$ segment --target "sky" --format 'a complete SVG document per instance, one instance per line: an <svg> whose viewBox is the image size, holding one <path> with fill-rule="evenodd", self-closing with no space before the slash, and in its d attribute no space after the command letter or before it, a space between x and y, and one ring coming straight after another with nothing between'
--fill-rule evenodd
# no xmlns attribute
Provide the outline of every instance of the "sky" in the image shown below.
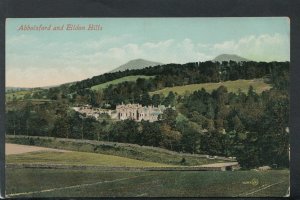
<svg viewBox="0 0 300 200"><path fill-rule="evenodd" d="M81 80L105 73L131 60L140 58L163 63L182 63L204 61L212 59L220 54L235 54L256 61L290 61L290 23L288 17L270 17L260 18L255 18L46 18L37 18L33 19L27 18L10 18L6 20L6 87L36 87L51 86ZM23 30L24 26L37 27L41 25L49 28L49 30ZM67 25L85 27L85 30L66 30ZM87 30L90 24L102 26L101 30ZM54 27L63 27L62 30L54 30Z"/></svg>

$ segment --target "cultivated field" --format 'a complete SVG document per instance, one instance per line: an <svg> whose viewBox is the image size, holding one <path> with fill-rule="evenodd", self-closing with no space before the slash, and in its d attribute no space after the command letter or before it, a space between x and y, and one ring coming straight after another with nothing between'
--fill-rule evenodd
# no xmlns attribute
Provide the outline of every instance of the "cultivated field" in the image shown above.
<svg viewBox="0 0 300 200"><path fill-rule="evenodd" d="M107 82L91 87L92 90L102 90L106 88L110 85L115 85L126 81L130 82L134 82L135 81L139 78L148 79L153 77L155 76L146 76L142 75L139 75L135 76L127 76L122 78L116 79L112 81Z"/></svg>
<svg viewBox="0 0 300 200"><path fill-rule="evenodd" d="M271 86L260 79L255 79L253 80L243 80L229 81L217 83L209 83L195 84L180 86L170 87L159 90L152 92L150 92L150 95L157 94L161 94L167 95L171 91L175 92L180 95L184 95L186 92L191 93L195 91L200 90L203 88L208 92L211 92L219 87L223 85L227 88L228 92L232 92L236 93L240 90L243 92L247 93L248 90L250 85L252 85L254 89L257 93L261 93L266 90L270 90Z"/></svg>
<svg viewBox="0 0 300 200"><path fill-rule="evenodd" d="M115 171L81 170L59 169L23 169L7 169L7 188L6 193L8 197L105 197L164 197L168 196L173 197L232 197L236 196L251 197L264 197L271 196L280 197L285 196L289 185L289 170L275 170L262 172L254 171L227 171L223 172L217 171L198 171L194 172L182 171L173 172L169 171L137 172L119 171Z"/></svg>

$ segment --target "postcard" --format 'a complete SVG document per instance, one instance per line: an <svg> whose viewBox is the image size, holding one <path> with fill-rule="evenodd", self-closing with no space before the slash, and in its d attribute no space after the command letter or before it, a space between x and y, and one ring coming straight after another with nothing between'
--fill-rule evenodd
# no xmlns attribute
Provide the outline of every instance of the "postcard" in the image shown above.
<svg viewBox="0 0 300 200"><path fill-rule="evenodd" d="M10 198L53 197L284 197L289 196L290 180L289 114L290 22L288 17L246 17L216 18L187 17L183 18L6 18L6 86L5 91L6 105L6 196Z"/></svg>

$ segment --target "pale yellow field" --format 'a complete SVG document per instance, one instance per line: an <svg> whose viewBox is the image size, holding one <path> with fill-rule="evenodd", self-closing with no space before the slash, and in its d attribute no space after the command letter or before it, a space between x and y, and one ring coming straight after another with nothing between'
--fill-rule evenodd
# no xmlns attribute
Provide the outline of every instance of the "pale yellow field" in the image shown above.
<svg viewBox="0 0 300 200"><path fill-rule="evenodd" d="M5 154L8 155L22 154L31 152L42 151L47 151L64 152L70 152L66 150L65 150L49 148L33 146L25 145L14 144L6 143L5 146Z"/></svg>
<svg viewBox="0 0 300 200"><path fill-rule="evenodd" d="M175 92L179 95L184 95L186 92L191 93L195 91L200 90L203 88L208 92L211 92L219 87L223 85L227 88L228 92L233 92L235 93L239 91L239 89L243 92L247 92L249 88L250 85L252 85L254 89L257 93L261 93L264 91L271 89L271 85L268 84L263 82L263 80L259 79L256 79L252 80L242 80L230 81L215 83L192 84L188 85L171 87L166 88L152 92L150 92L150 95L157 94L161 94L167 95L171 91Z"/></svg>

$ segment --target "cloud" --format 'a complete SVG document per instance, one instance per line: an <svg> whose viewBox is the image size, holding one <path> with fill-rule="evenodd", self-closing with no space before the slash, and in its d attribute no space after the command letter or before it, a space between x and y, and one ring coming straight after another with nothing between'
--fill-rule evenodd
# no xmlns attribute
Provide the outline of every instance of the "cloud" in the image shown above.
<svg viewBox="0 0 300 200"><path fill-rule="evenodd" d="M107 72L130 60L140 58L166 63L181 63L203 61L209 60L220 54L225 53L236 54L251 59L269 61L275 60L280 61L285 60L289 60L289 38L279 34L263 34L261 35L249 35L236 40L230 40L212 44L198 43L189 38L179 40L169 39L153 42L138 43L127 35L116 37L107 37L100 39L93 40L89 39L75 42L49 42L30 36L24 35L9 37L7 41L6 67L7 75L7 85L12 86L22 86L31 87L61 84L59 83L75 81L87 78Z"/></svg>
<svg viewBox="0 0 300 200"><path fill-rule="evenodd" d="M238 40L234 40L226 41L212 45L211 50L212 52L216 52L218 54L223 53L227 53L229 52L234 54L238 54L241 56L258 61L289 61L290 59L289 38L280 34L276 33L272 35L266 34L258 35L252 35L241 38Z"/></svg>
<svg viewBox="0 0 300 200"><path fill-rule="evenodd" d="M143 47L151 49L162 48L167 48L171 46L173 43L174 45L174 40L172 39L168 39L170 40L160 41L156 43L151 42L147 42L142 45L142 47Z"/></svg>
<svg viewBox="0 0 300 200"><path fill-rule="evenodd" d="M32 44L38 41L38 39L33 36L23 34L11 36L7 34L6 45L8 46L23 45Z"/></svg>

